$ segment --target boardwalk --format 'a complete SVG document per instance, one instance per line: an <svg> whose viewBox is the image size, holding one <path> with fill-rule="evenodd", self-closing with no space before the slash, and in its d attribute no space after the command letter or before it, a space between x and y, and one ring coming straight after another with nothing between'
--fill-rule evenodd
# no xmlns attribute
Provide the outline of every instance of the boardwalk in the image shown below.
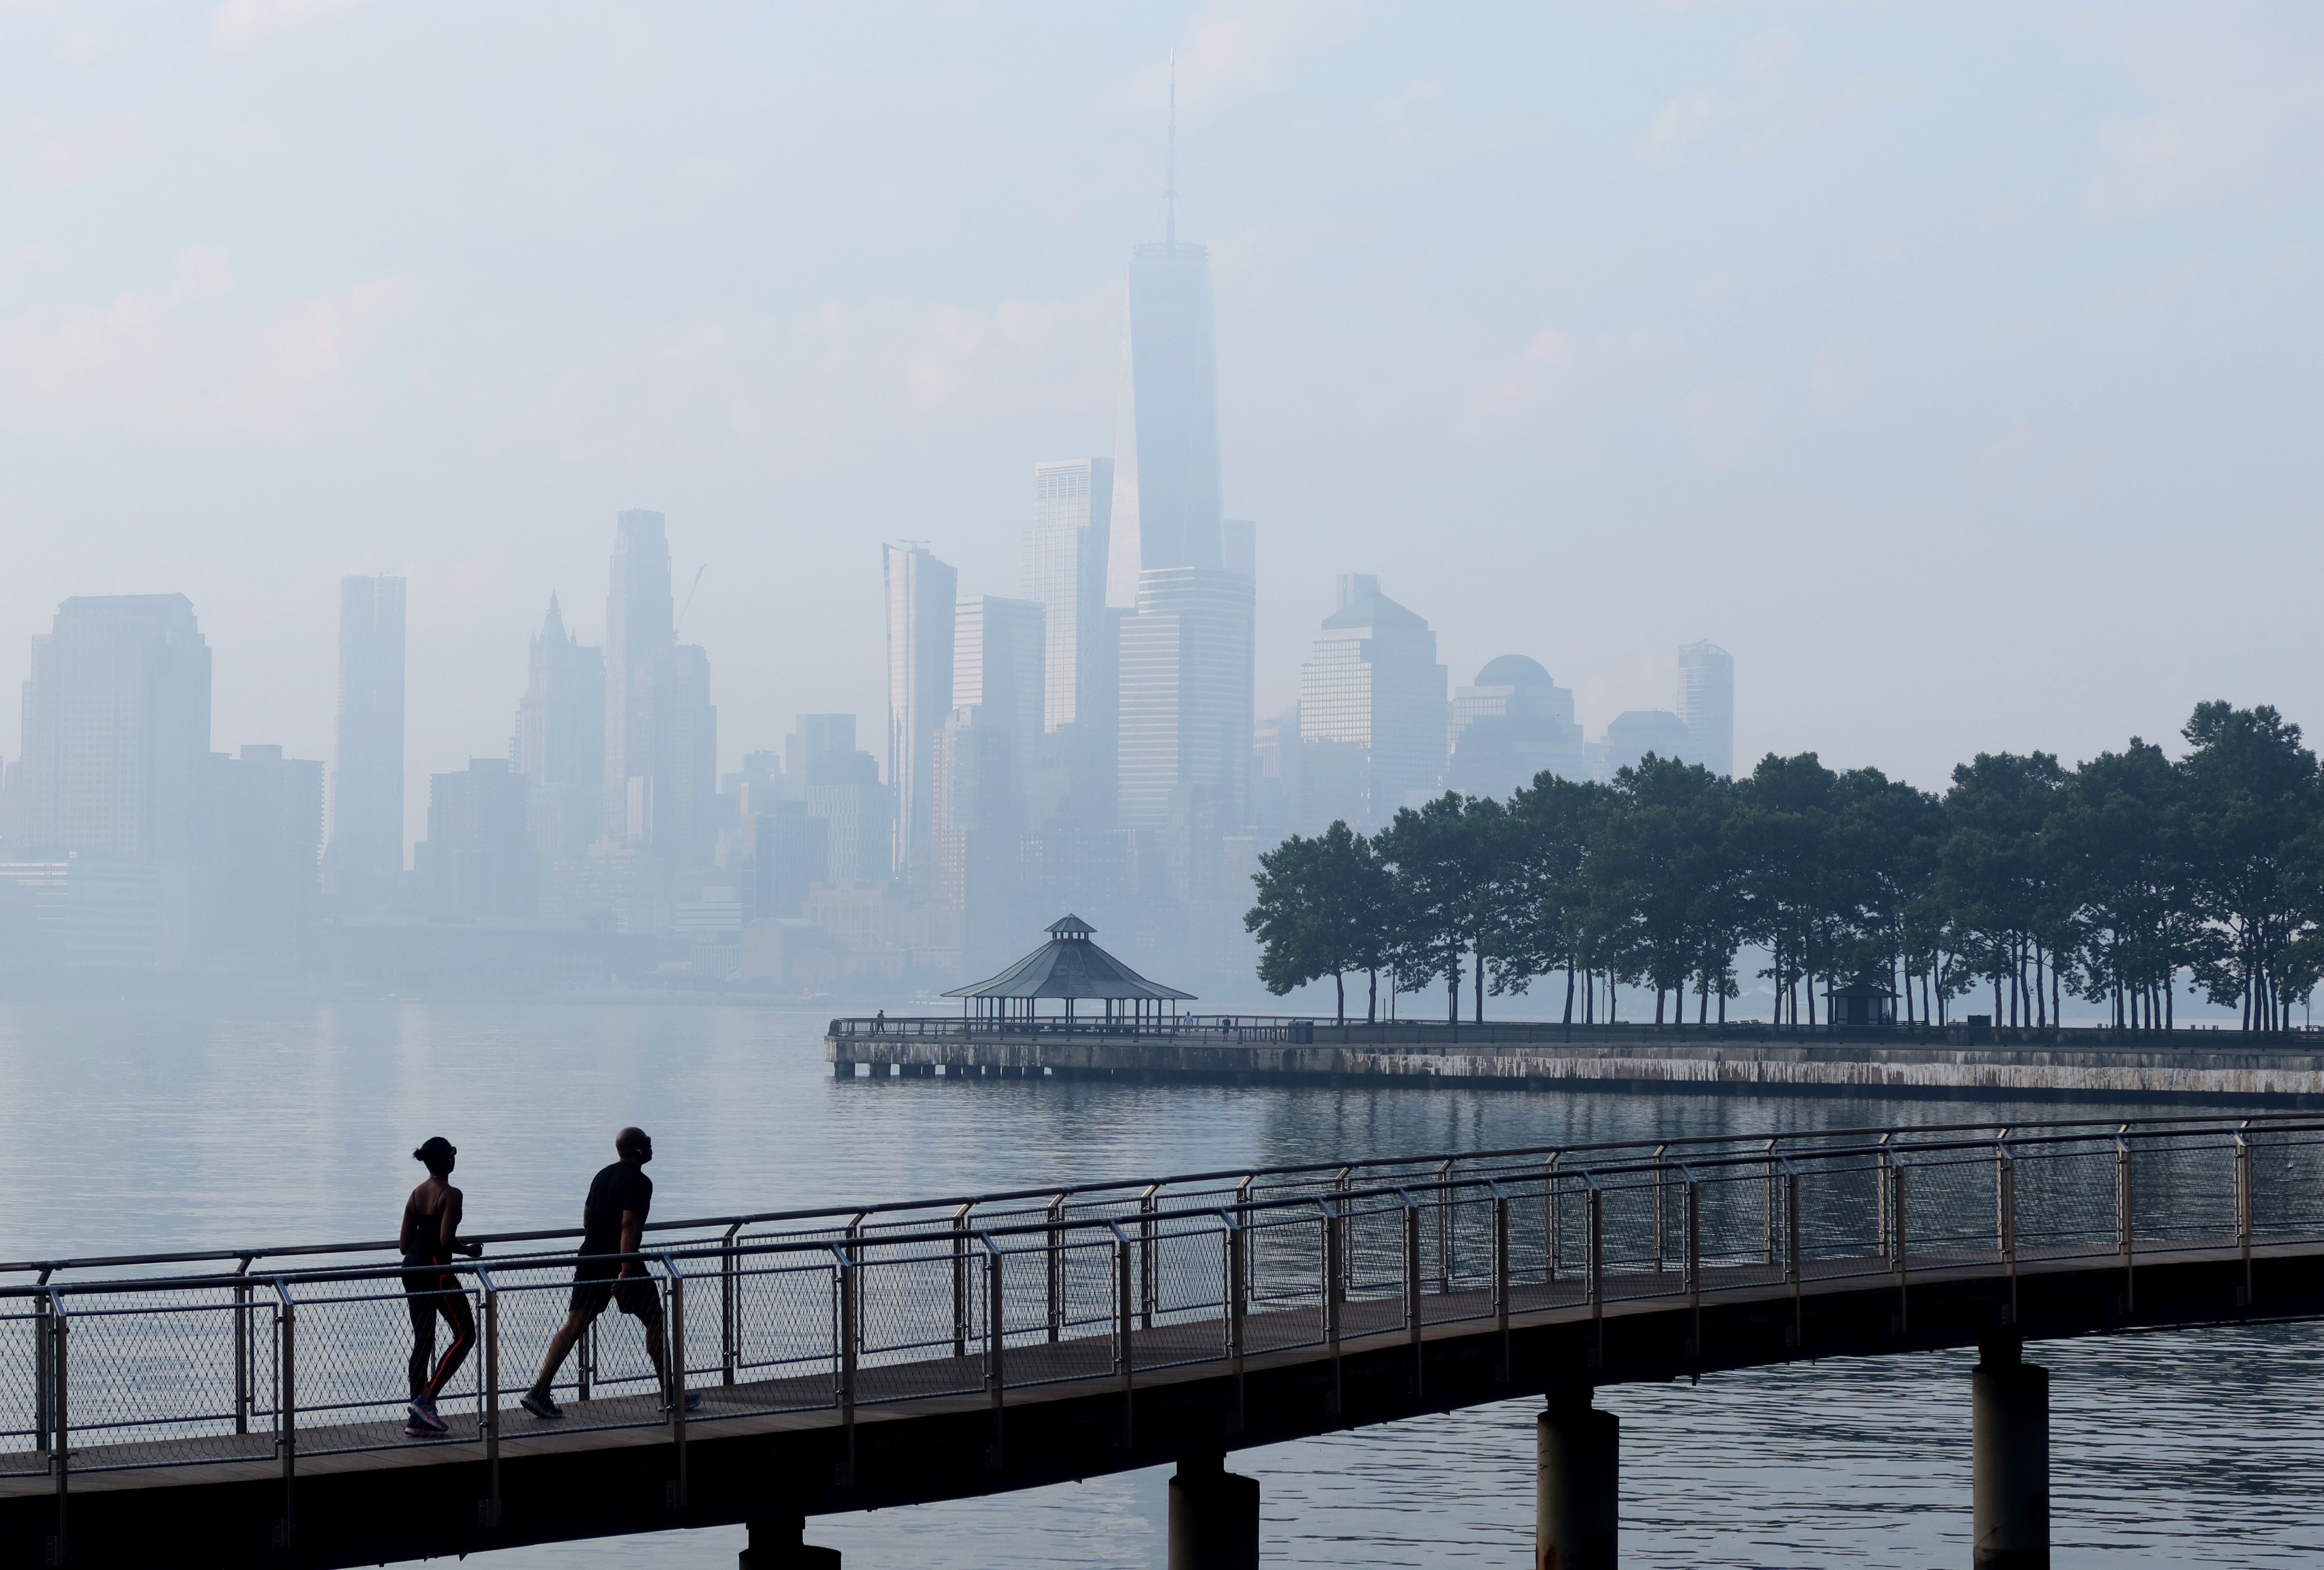
<svg viewBox="0 0 2324 1570"><path fill-rule="evenodd" d="M2324 1121L2283 1118L1913 1131L1443 1156L669 1226L650 1239L649 1261L701 1407L664 1406L626 1322L614 1322L576 1367L562 1424L534 1420L512 1400L561 1308L568 1266L534 1238L496 1242L471 1280L484 1344L446 1408L451 1437L411 1441L401 1433L401 1361L409 1345L400 1280L338 1244L313 1269L256 1253L232 1274L188 1272L189 1260L27 1266L0 1315L0 1554L9 1563L125 1564L214 1544L219 1559L331 1565L682 1525L769 1520L993 1492L1192 1457L1476 1401L1791 1360L2324 1313Z"/></svg>

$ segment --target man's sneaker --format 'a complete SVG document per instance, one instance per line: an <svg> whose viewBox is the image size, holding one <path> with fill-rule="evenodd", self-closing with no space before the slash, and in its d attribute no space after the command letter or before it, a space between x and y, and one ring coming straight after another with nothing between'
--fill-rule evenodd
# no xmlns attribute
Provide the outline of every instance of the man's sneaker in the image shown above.
<svg viewBox="0 0 2324 1570"><path fill-rule="evenodd" d="M422 1424L417 1418L409 1418L402 1430L406 1437L434 1437L437 1431L429 1428Z"/></svg>
<svg viewBox="0 0 2324 1570"><path fill-rule="evenodd" d="M689 1412L698 1410L703 1403L702 1391L691 1391L686 1393L684 1399L685 1409ZM669 1402L666 1399L660 1405L659 1409L666 1412L671 1409Z"/></svg>
<svg viewBox="0 0 2324 1570"><path fill-rule="evenodd" d="M410 1419L407 1423L407 1432L412 1432L416 1425L418 1431L433 1434L448 1433L448 1426L437 1412L432 1403L425 1400L414 1400L409 1404Z"/></svg>
<svg viewBox="0 0 2324 1570"><path fill-rule="evenodd" d="M524 1409L538 1418L545 1419L560 1419L565 1415L546 1391L530 1388L521 1398L520 1404Z"/></svg>

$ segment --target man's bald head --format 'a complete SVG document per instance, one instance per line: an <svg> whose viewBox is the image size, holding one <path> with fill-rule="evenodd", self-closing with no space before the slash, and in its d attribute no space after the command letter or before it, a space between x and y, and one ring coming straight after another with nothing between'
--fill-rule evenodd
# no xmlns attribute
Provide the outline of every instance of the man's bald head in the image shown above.
<svg viewBox="0 0 2324 1570"><path fill-rule="evenodd" d="M652 1157L651 1138L642 1130L634 1126L627 1126L618 1132L615 1142L617 1155L625 1160L650 1161Z"/></svg>

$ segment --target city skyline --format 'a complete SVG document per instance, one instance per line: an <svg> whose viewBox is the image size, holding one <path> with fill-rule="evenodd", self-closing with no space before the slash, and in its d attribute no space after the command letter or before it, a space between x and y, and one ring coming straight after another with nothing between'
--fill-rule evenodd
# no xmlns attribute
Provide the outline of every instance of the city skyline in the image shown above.
<svg viewBox="0 0 2324 1570"><path fill-rule="evenodd" d="M0 167L31 250L5 280L17 566L0 601L0 735L14 736L25 638L73 594L183 592L215 631L218 735L330 759L337 580L383 571L412 585L406 837L419 837L426 777L489 747L508 702L473 675L517 662L552 590L581 641L599 645L605 513L651 505L687 522L677 577L711 563L687 634L761 680L722 684L722 729L760 747L804 711L880 711L877 588L845 576L879 539L938 534L973 592L1016 594L1028 462L1111 451L1120 399L1127 247L1163 233L1167 50L1179 45L1179 233L1210 247L1227 511L1260 519L1259 712L1280 711L1338 571L1379 571L1432 620L1456 675L1522 649L1572 687L1586 724L1667 703L1667 648L1708 637L1789 701L1743 716L1738 754L1806 748L1932 783L1965 748L2007 744L2091 753L2126 734L2165 735L2195 698L2255 694L2318 656L2300 619L2247 616L2224 584L2156 569L2190 519L2231 553L2310 570L2299 439L2315 412L2299 268L2317 220L2288 77L2320 46L2310 24L2160 6L2138 21L2043 13L2015 30L1969 16L1633 13L1512 18L1509 31L1381 14L1222 35L1192 10L1044 30L1009 17L938 18L917 47L990 72L952 89L918 51L783 95L695 94L689 131L660 116L611 139L578 106L623 51L580 24L521 87L523 158L572 157L544 129L575 125L604 188L487 186L466 151L506 132L465 91L420 143L381 145L358 81L381 60L419 83L448 70L419 17L359 5L215 40L122 23L144 87L111 87L39 11L0 23L32 72L26 150ZM666 41L655 81L742 82L793 23ZM1941 676L1885 629L1896 614L1975 615L1988 631ZM853 137L890 151L881 180L794 166L787 148ZM237 153L194 133L246 115L278 132ZM831 583L773 617L742 584ZM2190 162L2157 166L2148 129L2184 122ZM330 192L309 228L267 197L287 188ZM97 137L103 106L142 113L143 140ZM816 245L776 243L774 213L813 216ZM696 133L738 151L714 170L678 157ZM1514 87L1523 59L1550 60L1557 91ZM2248 135L2205 116L2218 103L2249 106ZM1990 693L1980 735L1951 697ZM484 23L483 52L515 43L505 19ZM1660 562L1718 565L1655 581Z"/></svg>

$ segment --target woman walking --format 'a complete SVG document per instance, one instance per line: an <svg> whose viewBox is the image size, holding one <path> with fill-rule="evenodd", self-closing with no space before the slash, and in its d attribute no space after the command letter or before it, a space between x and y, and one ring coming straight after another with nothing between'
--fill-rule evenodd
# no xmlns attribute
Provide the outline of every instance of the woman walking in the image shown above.
<svg viewBox="0 0 2324 1570"><path fill-rule="evenodd" d="M447 1270L455 1253L481 1257L482 1243L461 1244L457 1238L464 1200L461 1190L448 1183L456 1155L456 1148L441 1136L434 1136L411 1153L428 1168L429 1177L411 1191L403 1214L400 1246L414 1343L409 1363L410 1396L405 1434L426 1437L449 1431L435 1407L441 1391L462 1363L476 1339L473 1314L457 1276ZM432 1371L438 1316L450 1322L453 1340Z"/></svg>

